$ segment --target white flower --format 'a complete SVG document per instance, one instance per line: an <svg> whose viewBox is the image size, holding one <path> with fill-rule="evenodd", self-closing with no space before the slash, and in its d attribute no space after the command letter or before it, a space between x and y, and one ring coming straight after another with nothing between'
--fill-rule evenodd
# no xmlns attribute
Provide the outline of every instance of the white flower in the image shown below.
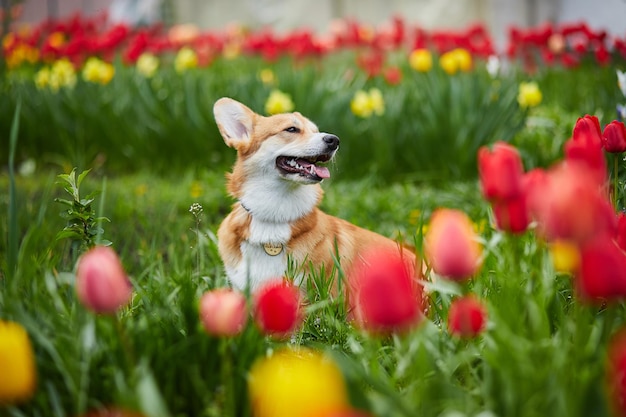
<svg viewBox="0 0 626 417"><path fill-rule="evenodd" d="M500 60L496 55L490 55L488 58L486 65L486 69L489 74L492 78L494 78L499 74L501 65Z"/></svg>
<svg viewBox="0 0 626 417"><path fill-rule="evenodd" d="M624 71L616 70L618 82L618 85L623 95L626 97L626 71Z"/></svg>

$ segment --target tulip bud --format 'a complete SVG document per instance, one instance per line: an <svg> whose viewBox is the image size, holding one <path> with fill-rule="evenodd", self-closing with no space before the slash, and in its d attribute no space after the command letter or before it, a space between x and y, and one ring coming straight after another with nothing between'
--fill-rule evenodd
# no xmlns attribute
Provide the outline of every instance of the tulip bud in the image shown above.
<svg viewBox="0 0 626 417"><path fill-rule="evenodd" d="M425 237L425 249L427 258L436 273L454 280L464 280L475 274L480 268L481 247L477 240L471 221L466 214L460 211L451 209L438 209L433 213L428 230Z"/></svg>
<svg viewBox="0 0 626 417"><path fill-rule="evenodd" d="M263 333L280 338L288 336L297 328L301 321L300 300L300 293L299 288L288 282L283 281L282 277L267 282L254 293L254 317L258 326Z"/></svg>
<svg viewBox="0 0 626 417"><path fill-rule="evenodd" d="M475 337L483 331L486 325L487 317L487 311L481 302L473 296L466 296L454 300L450 306L448 314L448 328L450 333L462 337Z"/></svg>
<svg viewBox="0 0 626 417"><path fill-rule="evenodd" d="M602 143L604 148L606 152L613 153L621 153L626 151L626 128L624 123L617 121L613 121L605 127L602 137Z"/></svg>
<svg viewBox="0 0 626 417"><path fill-rule="evenodd" d="M478 167L481 186L484 197L489 201L504 200L518 197L522 191L523 164L519 153L515 147L504 142L496 142L491 151L486 147L480 147L478 154Z"/></svg>
<svg viewBox="0 0 626 417"><path fill-rule="evenodd" d="M246 297L239 292L229 289L223 288L204 293L200 301L199 311L201 321L206 331L210 334L217 336L234 336L240 333L246 325L247 319Z"/></svg>
<svg viewBox="0 0 626 417"><path fill-rule="evenodd" d="M113 314L120 308L129 303L132 296L132 287L117 255L111 247L96 246L81 256L78 262L76 273L76 290L78 298L84 306L96 313Z"/></svg>

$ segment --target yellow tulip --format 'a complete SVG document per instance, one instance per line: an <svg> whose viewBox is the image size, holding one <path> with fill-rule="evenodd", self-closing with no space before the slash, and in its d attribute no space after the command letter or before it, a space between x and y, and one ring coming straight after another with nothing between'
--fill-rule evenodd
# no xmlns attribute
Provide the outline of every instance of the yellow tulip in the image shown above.
<svg viewBox="0 0 626 417"><path fill-rule="evenodd" d="M444 71L450 75L455 74L460 71L465 72L469 72L472 68L472 58L470 53L465 49L461 48L457 48L443 54L440 58L440 65Z"/></svg>
<svg viewBox="0 0 626 417"><path fill-rule="evenodd" d="M349 408L347 389L342 375L335 363L321 353L304 348L296 349L284 348L272 355L258 360L253 366L249 374L248 385L253 414L254 417L290 417L323 415L330 411Z"/></svg>
<svg viewBox="0 0 626 417"><path fill-rule="evenodd" d="M13 322L0 320L0 370L0 404L14 403L26 400L32 396L35 390L36 384L36 369L33 351L30 340L26 331L20 324Z"/></svg>
<svg viewBox="0 0 626 417"><path fill-rule="evenodd" d="M48 67L44 67L39 70L35 75L35 84L38 89L43 89L48 87L50 83L51 73L50 69Z"/></svg>
<svg viewBox="0 0 626 417"><path fill-rule="evenodd" d="M139 57L136 63L136 68L138 72L142 75L147 78L151 78L156 72L158 68L159 64L159 59L154 55L150 53L142 53Z"/></svg>
<svg viewBox="0 0 626 417"><path fill-rule="evenodd" d="M270 115L289 112L293 111L295 107L290 95L276 89L271 91L269 96L265 104L265 112Z"/></svg>
<svg viewBox="0 0 626 417"><path fill-rule="evenodd" d="M195 51L189 47L182 47L178 52L175 58L174 64L176 72L181 73L189 69L197 67L198 63L198 59L197 55Z"/></svg>
<svg viewBox="0 0 626 417"><path fill-rule="evenodd" d="M72 88L76 83L76 72L72 63L66 58L63 58L54 62L51 68L51 73L49 85L52 90L56 91L60 88L66 87L67 88Z"/></svg>
<svg viewBox="0 0 626 417"><path fill-rule="evenodd" d="M535 82L522 82L519 87L518 91L518 95L517 99L519 104L521 108L531 108L536 106L540 104L542 100L542 94L537 83Z"/></svg>
<svg viewBox="0 0 626 417"><path fill-rule="evenodd" d="M356 92L350 104L351 110L357 117L368 118L372 116L373 114L380 115L384 114L385 110L385 105L383 96L381 91L377 88L373 88L368 91L360 90Z"/></svg>
<svg viewBox="0 0 626 417"><path fill-rule="evenodd" d="M264 68L266 69L262 69L259 73L259 78L262 82L263 84L268 85L272 85L275 83L276 79L275 72L268 68Z"/></svg>
<svg viewBox="0 0 626 417"><path fill-rule="evenodd" d="M113 77L115 72L113 65L95 57L90 57L87 61L83 69L82 75L84 80L95 83L99 83L105 85L109 83Z"/></svg>
<svg viewBox="0 0 626 417"><path fill-rule="evenodd" d="M421 72L427 72L431 70L433 63L432 59L432 55L430 51L426 49L417 49L412 51L409 57L409 63L410 67L416 71Z"/></svg>
<svg viewBox="0 0 626 417"><path fill-rule="evenodd" d="M557 272L571 273L575 272L578 268L580 264L580 255L578 247L571 242L560 240L555 240L550 246L549 250L554 268Z"/></svg>

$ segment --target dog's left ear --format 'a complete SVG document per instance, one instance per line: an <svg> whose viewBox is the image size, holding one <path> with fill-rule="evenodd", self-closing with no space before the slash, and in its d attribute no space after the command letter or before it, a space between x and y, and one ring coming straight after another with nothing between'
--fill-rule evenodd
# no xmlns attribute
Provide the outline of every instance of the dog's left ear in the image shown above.
<svg viewBox="0 0 626 417"><path fill-rule="evenodd" d="M253 126L253 122L255 114L252 110L238 101L225 97L219 99L214 105L214 115L220 132L226 144L238 150L241 146L249 144L252 133Z"/></svg>

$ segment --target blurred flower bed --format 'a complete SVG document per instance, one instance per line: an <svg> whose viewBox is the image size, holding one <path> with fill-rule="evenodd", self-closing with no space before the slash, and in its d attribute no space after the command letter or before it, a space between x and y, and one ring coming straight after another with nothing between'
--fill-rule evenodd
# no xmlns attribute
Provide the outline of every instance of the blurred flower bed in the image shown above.
<svg viewBox="0 0 626 417"><path fill-rule="evenodd" d="M233 24L217 31L202 31L192 25L136 27L109 24L105 15L90 17L76 15L66 19L45 21L31 28L17 28L3 36L3 65L0 86L6 99L0 103L0 130L7 133L16 103L22 101L19 161L33 159L44 165L51 163L85 167L104 164L111 170L131 171L143 167L164 171L191 166L211 166L226 170L234 156L221 144L212 115L212 104L220 96L231 96L262 113L298 110L312 119L323 130L338 134L343 142L338 164L341 178L358 178L371 173L387 179L468 178L476 173L475 154L479 146L499 140L516 142L522 148L540 148L528 156L533 164L545 165L559 157L553 146L534 142L532 130L524 129L527 123L552 128L552 134L565 140L569 127L558 120L561 114L605 114L611 118L621 97L616 85L615 68L623 64L626 57L626 40L578 24L546 25L529 29L511 28L506 51L496 51L488 31L479 24L460 31L426 31L397 18L377 28L350 20L333 21L326 33L316 34L303 28L279 35L268 29L253 31ZM527 101L529 83L536 90L532 99Z"/></svg>

